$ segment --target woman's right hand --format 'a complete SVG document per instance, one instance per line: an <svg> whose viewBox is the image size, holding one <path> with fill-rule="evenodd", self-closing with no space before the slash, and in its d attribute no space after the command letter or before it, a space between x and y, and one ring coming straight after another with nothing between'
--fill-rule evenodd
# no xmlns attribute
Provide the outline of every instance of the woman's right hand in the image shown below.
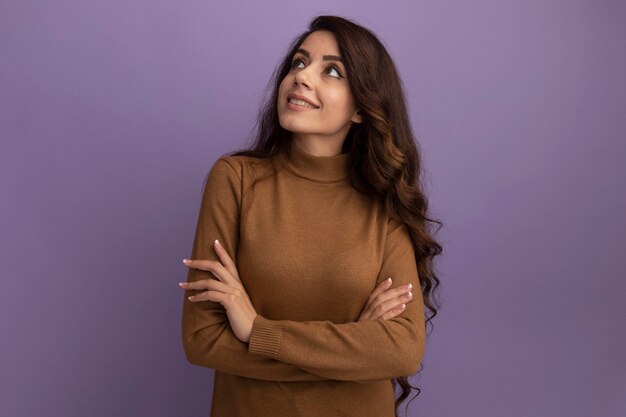
<svg viewBox="0 0 626 417"><path fill-rule="evenodd" d="M408 284L393 288L390 288L393 281L389 277L378 285L371 294L364 308L359 317L358 321L375 320L379 319L386 320L396 317L403 312L405 308L405 304L411 301L413 296L411 291L412 287L411 284Z"/></svg>

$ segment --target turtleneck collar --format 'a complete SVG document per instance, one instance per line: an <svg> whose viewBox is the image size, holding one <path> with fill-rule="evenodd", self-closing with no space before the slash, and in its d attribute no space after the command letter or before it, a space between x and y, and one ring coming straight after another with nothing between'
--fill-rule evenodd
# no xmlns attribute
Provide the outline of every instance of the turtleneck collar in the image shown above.
<svg viewBox="0 0 626 417"><path fill-rule="evenodd" d="M349 179L349 153L344 153L332 156L317 156L308 153L293 142L290 142L290 148L289 159L286 166L289 171L296 175L315 182L327 183L343 181Z"/></svg>

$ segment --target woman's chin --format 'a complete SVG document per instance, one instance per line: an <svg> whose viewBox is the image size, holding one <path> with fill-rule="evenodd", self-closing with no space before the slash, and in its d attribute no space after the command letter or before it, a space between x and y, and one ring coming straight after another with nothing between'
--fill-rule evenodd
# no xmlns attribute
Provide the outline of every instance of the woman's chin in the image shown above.
<svg viewBox="0 0 626 417"><path fill-rule="evenodd" d="M284 121L280 121L279 123L282 128L292 133L307 133L309 129L307 129L299 123L294 123L291 121L286 120Z"/></svg>

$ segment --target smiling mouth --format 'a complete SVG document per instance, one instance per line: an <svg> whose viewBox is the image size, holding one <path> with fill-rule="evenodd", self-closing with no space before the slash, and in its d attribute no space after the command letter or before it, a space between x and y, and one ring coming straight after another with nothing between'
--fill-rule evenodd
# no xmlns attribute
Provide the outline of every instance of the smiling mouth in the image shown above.
<svg viewBox="0 0 626 417"><path fill-rule="evenodd" d="M317 109L319 107L314 106L307 102L303 100L291 98L292 99L288 99L288 102L295 105L307 108L313 109Z"/></svg>

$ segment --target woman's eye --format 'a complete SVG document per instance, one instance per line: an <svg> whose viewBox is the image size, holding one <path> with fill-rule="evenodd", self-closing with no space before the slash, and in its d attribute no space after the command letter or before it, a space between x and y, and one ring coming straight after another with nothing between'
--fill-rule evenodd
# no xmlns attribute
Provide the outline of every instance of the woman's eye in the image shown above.
<svg viewBox="0 0 626 417"><path fill-rule="evenodd" d="M342 78L341 74L337 68L333 66L329 66L331 67L326 68L326 70L329 74L330 75L335 78ZM303 60L298 58L299 59L294 59L291 64L291 68L301 68L305 65Z"/></svg>
<svg viewBox="0 0 626 417"><path fill-rule="evenodd" d="M326 70L333 71L337 74L335 75L330 75L336 78L341 78L341 75L338 70L334 67L330 67Z"/></svg>

